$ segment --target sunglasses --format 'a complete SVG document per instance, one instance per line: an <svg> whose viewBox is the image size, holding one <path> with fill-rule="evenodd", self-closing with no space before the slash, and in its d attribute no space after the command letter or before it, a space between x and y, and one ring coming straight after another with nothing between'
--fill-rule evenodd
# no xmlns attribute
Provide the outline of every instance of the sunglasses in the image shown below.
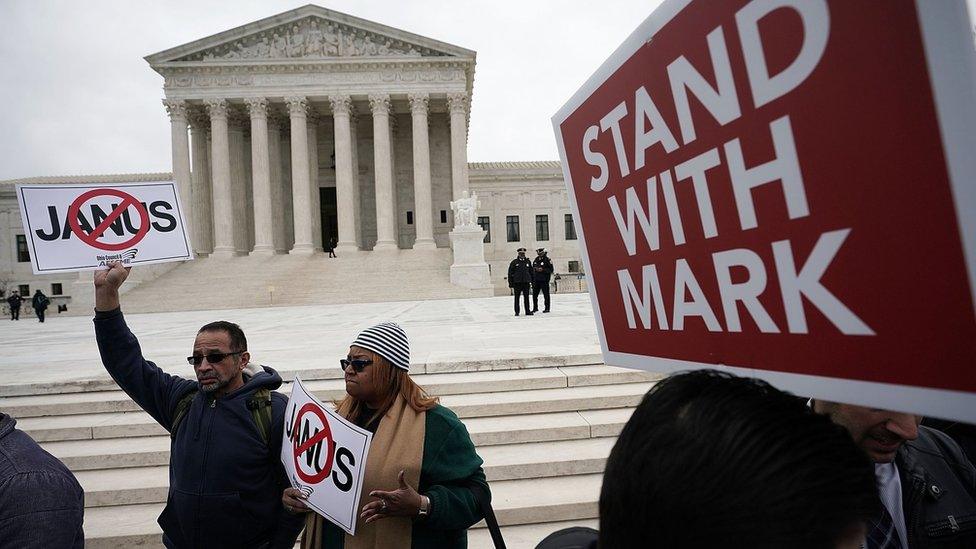
<svg viewBox="0 0 976 549"><path fill-rule="evenodd" d="M216 364L222 362L226 357L240 354L246 351L239 351L228 353L214 352L204 355L195 355L187 357L187 362L196 367L202 363L204 358L211 364Z"/></svg>
<svg viewBox="0 0 976 549"><path fill-rule="evenodd" d="M341 359L339 360L342 370L344 371L350 366L352 366L353 370L358 373L362 372L367 366L374 362L370 359Z"/></svg>

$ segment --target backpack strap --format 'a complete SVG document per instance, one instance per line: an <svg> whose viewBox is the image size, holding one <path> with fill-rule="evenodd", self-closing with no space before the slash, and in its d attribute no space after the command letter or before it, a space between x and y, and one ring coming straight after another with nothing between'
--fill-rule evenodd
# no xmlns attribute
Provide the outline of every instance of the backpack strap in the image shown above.
<svg viewBox="0 0 976 549"><path fill-rule="evenodd" d="M272 417L273 413L271 390L263 387L254 392L251 397L246 401L247 408L251 411L252 417L262 439L266 446L268 445L273 421Z"/></svg>
<svg viewBox="0 0 976 549"><path fill-rule="evenodd" d="M171 424L170 432L171 438L175 439L176 432L179 426L186 415L198 390L194 389L185 394L178 402L176 406Z"/></svg>

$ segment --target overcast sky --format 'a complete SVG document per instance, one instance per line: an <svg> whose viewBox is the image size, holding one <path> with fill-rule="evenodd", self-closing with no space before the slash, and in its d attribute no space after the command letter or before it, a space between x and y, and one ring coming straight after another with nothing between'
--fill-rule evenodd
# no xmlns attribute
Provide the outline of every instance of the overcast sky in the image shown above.
<svg viewBox="0 0 976 549"><path fill-rule="evenodd" d="M171 0L0 0L0 180L31 176L170 171L169 121L162 106L162 77L149 68L145 56L304 5L305 1L265 0ZM470 161L556 160L558 156L549 119L622 41L652 12L661 0L330 0L319 5L338 11L474 50L478 53L469 138ZM976 0L967 0L973 10Z"/></svg>
<svg viewBox="0 0 976 549"><path fill-rule="evenodd" d="M123 0L0 0L0 180L34 176L171 171L169 121L161 104L163 79L142 60L145 56L307 4L301 1ZM660 0L503 0L481 1L455 0L329 0L320 6L477 51L477 61L469 138L469 161L558 160L550 118L653 9Z"/></svg>

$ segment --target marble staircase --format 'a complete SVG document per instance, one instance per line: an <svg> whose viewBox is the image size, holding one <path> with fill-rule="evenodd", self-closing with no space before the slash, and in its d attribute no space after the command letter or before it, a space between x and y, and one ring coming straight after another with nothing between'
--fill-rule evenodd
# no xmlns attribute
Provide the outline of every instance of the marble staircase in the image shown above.
<svg viewBox="0 0 976 549"><path fill-rule="evenodd" d="M125 295L126 310L130 312L156 312L186 310L208 310L273 306L400 301L492 296L493 290L471 290L450 284L451 249L440 248L433 250L398 250L379 252L351 252L332 259L325 254L250 255L216 259L205 257L186 262L153 280L145 281Z"/></svg>
<svg viewBox="0 0 976 549"><path fill-rule="evenodd" d="M428 373L418 371L413 378L463 419L485 463L484 468L491 484L496 513L510 548L531 548L548 533L570 525L596 525L598 498L605 461L621 428L655 379L653 374L583 362L555 366L544 358L516 361L458 363L452 372L445 368ZM50 386L39 392L8 386L0 398L0 408L18 419L18 425L71 468L86 491L86 534L88 547L161 547L156 520L165 502L168 483L169 436L115 387L102 383L86 387L70 386L63 393ZM302 373L305 383L321 400L334 400L344 394L341 373L338 368ZM470 548L490 548L492 544L483 523L470 530Z"/></svg>

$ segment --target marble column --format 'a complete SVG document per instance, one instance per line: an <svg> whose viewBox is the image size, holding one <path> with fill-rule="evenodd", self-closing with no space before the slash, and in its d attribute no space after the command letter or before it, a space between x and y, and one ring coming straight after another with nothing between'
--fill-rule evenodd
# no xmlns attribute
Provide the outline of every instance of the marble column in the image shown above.
<svg viewBox="0 0 976 549"><path fill-rule="evenodd" d="M210 122L205 112L195 112L190 118L192 151L191 192L192 204L183 206L189 209L192 217L191 227L193 231L193 241L195 253L199 255L209 255L213 250L213 229L212 194L208 146L207 142Z"/></svg>
<svg viewBox="0 0 976 549"><path fill-rule="evenodd" d="M330 104L333 114L333 120L335 139L336 186L337 200L338 230L336 249L337 253L360 250L356 236L356 227L359 222L355 200L354 185L359 182L354 179L354 174L358 177L358 169L354 170L352 154L352 133L350 113L352 105L350 95L339 95L329 97Z"/></svg>
<svg viewBox="0 0 976 549"><path fill-rule="evenodd" d="M234 254L234 236L235 224L231 194L231 180L230 153L228 129L228 105L225 99L211 99L206 102L211 121L212 153L213 207L214 231L214 241L213 256L230 256Z"/></svg>
<svg viewBox="0 0 976 549"><path fill-rule="evenodd" d="M286 101L288 105L290 117L291 172L295 242L291 253L300 253L311 254L314 250L312 234L312 214L309 202L310 190L307 117L307 101L305 97L287 97Z"/></svg>
<svg viewBox="0 0 976 549"><path fill-rule="evenodd" d="M413 249L435 249L436 245L433 237L432 200L428 116L428 106L429 98L428 94L409 94L409 98L412 120L413 172L414 188L414 220L416 231L416 238Z"/></svg>
<svg viewBox="0 0 976 549"><path fill-rule="evenodd" d="M268 103L265 98L247 98L245 102L249 110L251 129L251 152L253 187L254 254L270 255L274 253L272 195L267 115Z"/></svg>
<svg viewBox="0 0 976 549"><path fill-rule="evenodd" d="M286 243L286 221L282 172L281 139L281 119L270 111L267 119L270 173L271 199L270 211L272 212L272 238L274 253L279 254L286 254L288 250Z"/></svg>
<svg viewBox="0 0 976 549"><path fill-rule="evenodd" d="M187 103L182 100L165 99L163 103L171 120L172 171L175 183L177 187L182 210L189 227L184 227L190 234L191 243L195 249L196 244L192 230L193 226L190 213L192 208L191 172L190 161L189 141L187 132L188 122Z"/></svg>
<svg viewBox="0 0 976 549"><path fill-rule="evenodd" d="M374 251L398 249L395 237L395 223L393 207L393 191L390 133L390 99L388 94L369 95L369 100L373 117L374 161L375 193L377 240L374 246Z"/></svg>
<svg viewBox="0 0 976 549"><path fill-rule="evenodd" d="M451 155L452 169L452 196L454 200L461 198L468 189L468 173L466 143L467 139L467 121L468 99L467 93L461 92L446 94L450 113Z"/></svg>
<svg viewBox="0 0 976 549"><path fill-rule="evenodd" d="M352 184L354 207L354 212L353 217L356 221L355 228L355 241L361 250L364 240L362 235L363 231L363 224L361 194L361 180L358 141L358 133L359 119L354 103L350 110L351 155L352 161L352 175L353 179Z"/></svg>
<svg viewBox="0 0 976 549"><path fill-rule="evenodd" d="M246 163L244 126L248 123L246 117L238 109L228 110L228 136L230 156L231 190L232 210L235 221L233 238L236 255L247 255L250 249L248 242L248 231L246 225L250 220L246 208Z"/></svg>
<svg viewBox="0 0 976 549"><path fill-rule="evenodd" d="M280 137L281 157L281 185L284 226L285 248L290 251L295 242L294 207L292 177L290 122L283 118Z"/></svg>
<svg viewBox="0 0 976 549"><path fill-rule="evenodd" d="M317 111L313 106L309 105L307 116L307 131L310 187L309 202L308 206L311 212L311 218L312 226L311 230L313 247L314 252L323 252L321 221L320 190L319 186L318 141L318 126L320 117Z"/></svg>

